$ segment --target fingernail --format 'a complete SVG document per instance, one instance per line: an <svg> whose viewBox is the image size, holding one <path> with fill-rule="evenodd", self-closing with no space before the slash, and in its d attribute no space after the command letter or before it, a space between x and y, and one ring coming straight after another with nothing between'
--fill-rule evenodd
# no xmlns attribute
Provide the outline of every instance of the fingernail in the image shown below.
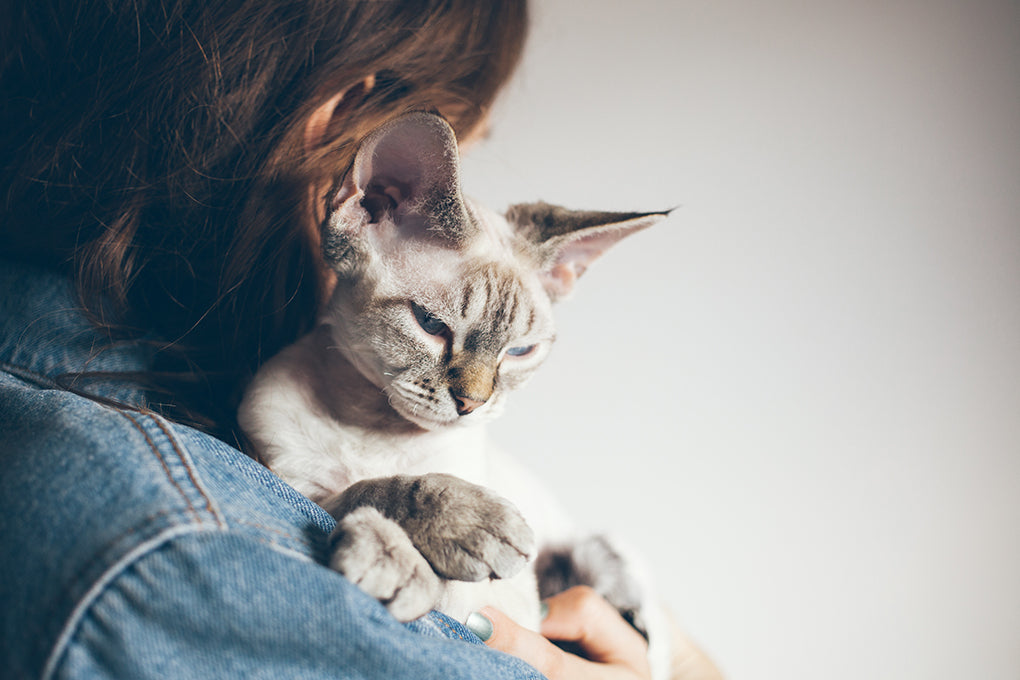
<svg viewBox="0 0 1020 680"><path fill-rule="evenodd" d="M549 608L548 604L543 600L540 604L540 620L545 620L547 617L549 612Z"/></svg>
<svg viewBox="0 0 1020 680"><path fill-rule="evenodd" d="M484 642L488 640L493 635L494 629L493 623L486 617L478 612L475 612L470 614L465 623L466 627Z"/></svg>

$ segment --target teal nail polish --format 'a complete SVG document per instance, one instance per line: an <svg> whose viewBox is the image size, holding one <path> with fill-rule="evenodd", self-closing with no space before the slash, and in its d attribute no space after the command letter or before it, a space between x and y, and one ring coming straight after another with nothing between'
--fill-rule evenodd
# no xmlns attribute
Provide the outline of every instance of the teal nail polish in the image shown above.
<svg viewBox="0 0 1020 680"><path fill-rule="evenodd" d="M548 615L549 611L549 607L546 602L542 601L540 604L540 620L545 620Z"/></svg>
<svg viewBox="0 0 1020 680"><path fill-rule="evenodd" d="M484 642L488 640L493 635L494 629L492 622L488 618L477 612L470 614L465 623L466 627Z"/></svg>

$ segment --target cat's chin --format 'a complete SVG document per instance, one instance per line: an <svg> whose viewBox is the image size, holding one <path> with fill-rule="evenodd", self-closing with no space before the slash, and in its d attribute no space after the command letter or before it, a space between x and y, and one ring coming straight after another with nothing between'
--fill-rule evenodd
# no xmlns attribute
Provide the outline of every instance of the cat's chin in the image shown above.
<svg viewBox="0 0 1020 680"><path fill-rule="evenodd" d="M423 409L414 405L404 405L391 398L390 405L399 416L424 430L436 430L475 426L487 422L495 417L501 410L498 404L490 404L476 412L466 416L456 414L448 415Z"/></svg>
<svg viewBox="0 0 1020 680"><path fill-rule="evenodd" d="M400 413L401 416L413 424L425 430L436 430L449 428L457 425L459 420L453 419L445 419L425 417L421 414L410 414Z"/></svg>
<svg viewBox="0 0 1020 680"><path fill-rule="evenodd" d="M456 414L449 416L421 408L416 405L405 405L391 398L390 406L402 418L424 430L435 430L442 429L457 425L461 418Z"/></svg>

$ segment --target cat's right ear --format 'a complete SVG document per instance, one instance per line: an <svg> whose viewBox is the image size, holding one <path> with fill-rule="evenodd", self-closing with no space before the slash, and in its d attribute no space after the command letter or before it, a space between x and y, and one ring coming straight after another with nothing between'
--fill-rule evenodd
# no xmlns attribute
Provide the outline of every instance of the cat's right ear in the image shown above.
<svg viewBox="0 0 1020 680"><path fill-rule="evenodd" d="M647 213L586 211L572 210L542 202L510 206L505 216L516 231L535 245L538 271L546 291L554 302L563 299L572 293L576 281L604 252L627 236L650 226L666 218L671 211L660 211Z"/></svg>
<svg viewBox="0 0 1020 680"><path fill-rule="evenodd" d="M415 112L394 119L371 133L361 144L352 167L331 202L327 229L356 238L371 229L390 230L404 242L424 240L440 244L461 242L471 225L461 193L459 173L459 155L455 133L443 118L432 113Z"/></svg>

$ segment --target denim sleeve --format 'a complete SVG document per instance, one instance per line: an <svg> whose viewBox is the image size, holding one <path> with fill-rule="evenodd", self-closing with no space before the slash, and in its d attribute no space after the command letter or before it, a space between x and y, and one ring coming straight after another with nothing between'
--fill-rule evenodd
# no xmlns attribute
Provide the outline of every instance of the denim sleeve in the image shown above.
<svg viewBox="0 0 1020 680"><path fill-rule="evenodd" d="M129 564L95 597L70 640L53 677L66 678L222 678L363 679L536 678L540 676L520 661L496 654L485 647L418 633L396 623L384 610L353 587L339 587L339 577L314 563L300 561L243 537L217 532L200 532L177 537ZM450 622L435 616L418 626L449 626L449 634L463 634Z"/></svg>

